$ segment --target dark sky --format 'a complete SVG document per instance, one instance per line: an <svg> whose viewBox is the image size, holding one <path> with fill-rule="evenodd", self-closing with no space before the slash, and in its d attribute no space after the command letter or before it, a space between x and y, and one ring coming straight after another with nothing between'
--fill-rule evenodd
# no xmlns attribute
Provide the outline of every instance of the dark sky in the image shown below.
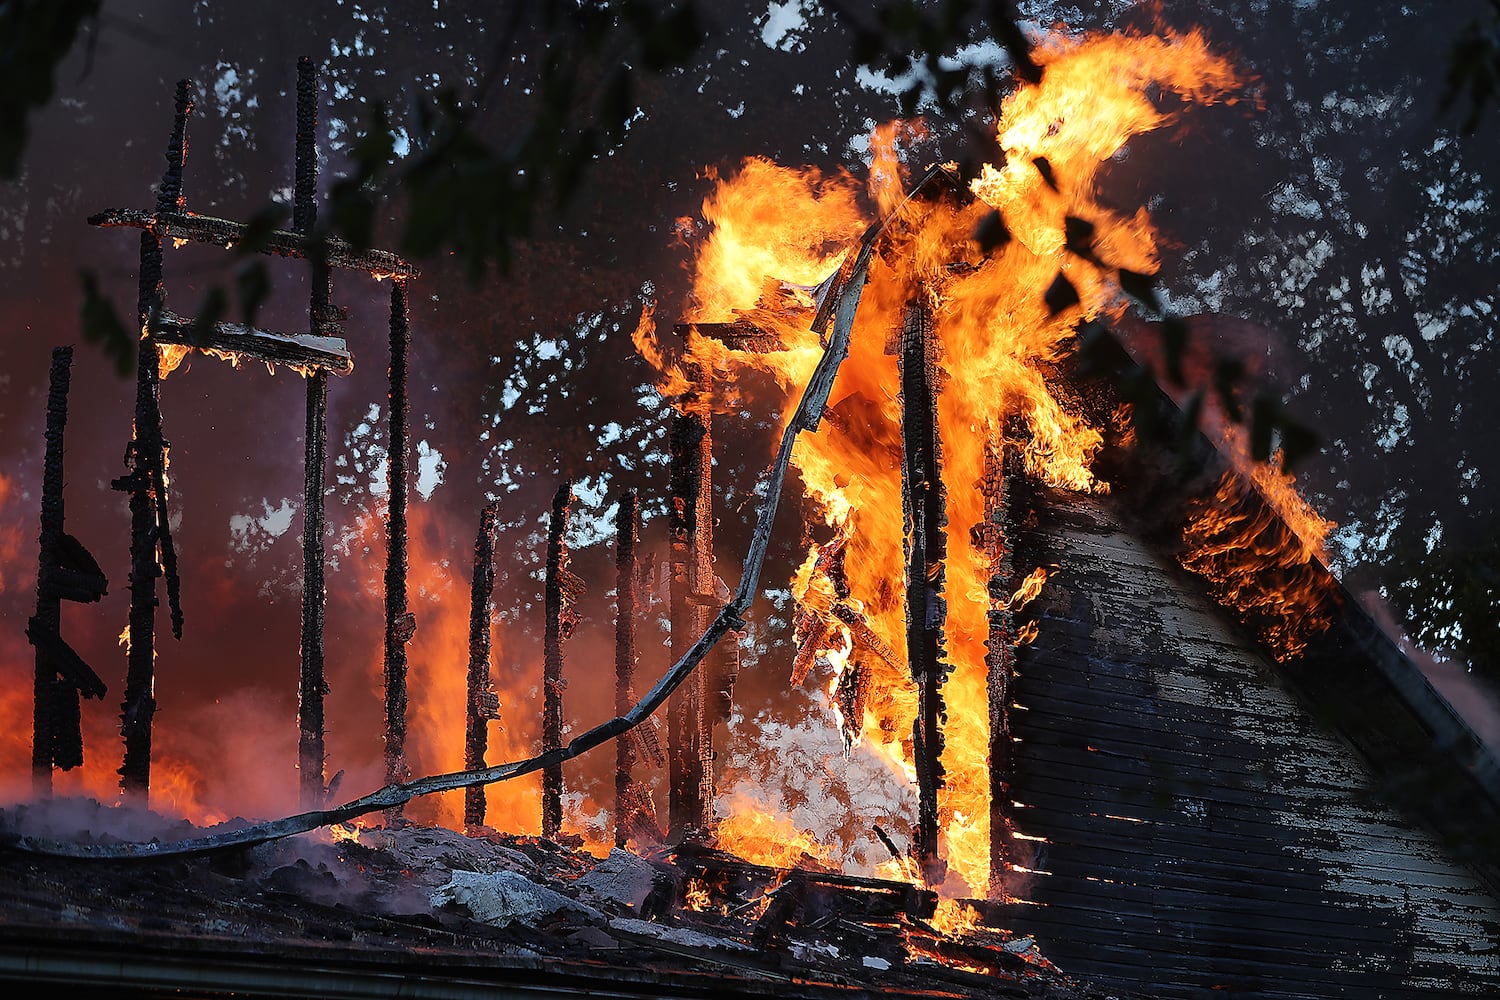
<svg viewBox="0 0 1500 1000"><path fill-rule="evenodd" d="M1413 15L1397 2L1165 2L1158 16L1170 27L1199 26L1255 80L1255 100L1188 111L1179 127L1135 141L1106 173L1105 195L1123 205L1147 204L1165 237L1163 283L1178 312L1222 314L1233 345L1260 355L1326 446L1304 473L1318 507L1341 525L1332 554L1356 590L1388 585L1395 551L1472 543L1493 530L1497 496L1496 169L1500 115L1466 139L1436 110L1448 48L1478 1ZM707 44L687 69L641 83L638 115L620 149L596 163L576 203L539 224L509 272L472 287L459 268L437 259L413 287L412 439L422 496L413 499L414 684L438 690L437 664L461 656L470 554L480 504L499 498L506 529L498 554L507 740L524 749L533 741L543 515L560 474L579 479L579 571L591 584L590 622L570 649L579 662L602 662L608 641L606 550L591 527L620 487L641 487L650 513L662 507L663 419L628 336L644 300L659 298L666 318L680 305L686 281L674 220L697 215L710 169L731 170L746 155L862 173L863 135L896 112L888 87L849 66L850 35L814 2L713 4ZM499 79L477 121L491 143L513 142L530 112L528 63L494 64L498 15L485 3L402 4L391 12L320 0L295 4L109 3L91 39L62 66L57 97L34 118L23 178L0 189L0 672L25 698L4 708L3 785L22 780L29 749L30 651L21 632L32 605L45 378L50 347L78 341L78 270L95 271L124 316L134 312L134 235L88 228L82 219L103 207L150 206L170 123L172 82L186 76L198 85L185 189L190 210L237 218L290 191L296 56L309 53L324 66L325 188L344 166L343 149L369 101L387 101L401 124L435 80L464 90L488 73ZM188 621L183 641L158 640L161 747L217 771L196 793L226 811L276 813L291 801L294 779L302 432L302 380L200 359L162 388ZM386 287L340 274L334 300L351 308L348 336L357 369L330 389L330 770L347 766L346 792L364 791L379 779L380 498L369 489L383 477ZM68 526L98 556L113 584L102 606L67 609L63 631L111 686L104 703L86 703L88 752L108 778L125 658L112 641L125 621L126 498L108 489L130 435L132 386L86 345L77 353L68 437ZM1124 3L1021 3L1034 28L1148 28L1157 15ZM734 508L765 465L764 413L725 430L720 476ZM190 247L167 256L167 288L180 313L225 273L219 252ZM292 264L274 266L275 294L260 323L291 331L305 324L305 275ZM570 713L586 726L607 712L605 688L580 679L570 691ZM958 121L935 117L931 160L964 153ZM752 716L782 683L778 664L742 686ZM742 522L726 513L722 556L733 565ZM419 770L454 767L418 744ZM449 729L461 723L461 707L431 709Z"/></svg>

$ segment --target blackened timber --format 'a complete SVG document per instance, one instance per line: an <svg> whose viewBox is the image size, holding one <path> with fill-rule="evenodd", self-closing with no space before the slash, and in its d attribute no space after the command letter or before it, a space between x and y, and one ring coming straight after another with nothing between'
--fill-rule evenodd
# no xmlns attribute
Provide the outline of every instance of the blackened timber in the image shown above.
<svg viewBox="0 0 1500 1000"><path fill-rule="evenodd" d="M469 654L466 691L465 770L477 770L485 767L488 744L488 722L499 718L499 698L493 687L491 672L492 597L495 579L494 564L494 548L499 506L493 502L483 508L475 544L471 591ZM465 790L464 823L467 828L483 825L486 809L486 794L483 786L471 786Z"/></svg>
<svg viewBox="0 0 1500 1000"><path fill-rule="evenodd" d="M986 658L989 735L990 850L989 859L991 896L1004 895L1004 877L1013 858L1011 802L1012 764L1009 716L1010 684L1015 662L1016 631L1010 605L1014 577L1011 544L1006 528L1009 478L1000 442L993 440L986 446L983 487L985 517L980 532L989 573L988 588L989 603Z"/></svg>
<svg viewBox="0 0 1500 1000"><path fill-rule="evenodd" d="M943 632L946 614L944 597L945 517L937 418L937 345L932 318L920 293L908 306L900 335L900 372L904 461L902 481L906 547L907 654L918 698L913 734L913 749L919 796L914 854L929 885L942 883L945 867L938 853L938 791L943 783L942 751L945 710L941 688L948 672L944 659Z"/></svg>
<svg viewBox="0 0 1500 1000"><path fill-rule="evenodd" d="M673 658L679 661L700 631L696 583L702 461L708 434L707 418L699 413L678 411L673 414L670 435L671 468L670 473L671 497L669 514L671 647ZM688 830L704 828L707 818L703 790L703 679L700 672L689 677L673 698L668 720L669 794L669 838L679 840Z"/></svg>
<svg viewBox="0 0 1500 1000"><path fill-rule="evenodd" d="M550 517L545 580L544 686L543 753L551 753L562 748L562 710L563 668L562 645L567 629L566 580L568 556L566 537L569 509L573 499L570 482L565 481L558 489L553 500ZM560 762L546 764L543 770L542 836L555 839L561 831L562 766Z"/></svg>
<svg viewBox="0 0 1500 1000"><path fill-rule="evenodd" d="M219 351L249 360L345 375L353 370L352 357L344 341L338 338L280 333L228 322L202 324L166 311L152 319L151 331L157 344L190 346L204 351Z"/></svg>
<svg viewBox="0 0 1500 1000"><path fill-rule="evenodd" d="M719 342L731 350L751 352L761 354L787 350L786 346L776 334L768 332L745 320L737 320L732 322L679 324L674 326L674 333L685 340L691 332Z"/></svg>
<svg viewBox="0 0 1500 1000"><path fill-rule="evenodd" d="M127 796L145 801L149 796L154 687L156 585L162 526L156 489L163 482L158 470L162 457L159 408L159 349L148 334L139 341L135 425L129 453L131 472L126 479L130 493L131 529L130 601L126 684L121 719L124 750L120 772L122 789ZM177 83L173 129L166 154L167 167L158 190L157 213L179 213L183 209L182 174L186 148L186 126L193 107L190 82L184 80ZM141 233L138 286L138 328L146 330L151 317L163 308L161 235L149 229Z"/></svg>
<svg viewBox="0 0 1500 1000"><path fill-rule="evenodd" d="M326 761L324 697L327 693L324 636L326 616L325 549L325 489L327 438L327 370L329 363L314 364L305 386L303 579L301 610L299 701L299 789L302 808L318 808L324 805ZM298 62L293 225L299 233L308 234L316 223L318 74L312 60L304 55ZM314 259L312 269L308 326L315 336L321 333L330 308L331 272L325 261ZM313 354L311 346L295 340L288 346L283 339L269 339L259 331L246 332L270 343L263 346L285 356L285 346ZM353 367L345 347L339 373L344 375ZM334 363L340 359L331 351L320 351ZM201 338L207 331L193 331Z"/></svg>
<svg viewBox="0 0 1500 1000"><path fill-rule="evenodd" d="M44 581L47 571L56 565L64 528L64 459L63 440L67 414L67 398L70 385L72 347L57 347L52 350L46 418L44 465L40 516L38 592L36 610L30 626L41 636L60 637L61 614L59 597L49 591ZM41 644L32 638L36 651L35 662L32 766L34 795L49 795L52 787L52 769L62 720L57 718L55 689L57 668Z"/></svg>
<svg viewBox="0 0 1500 1000"><path fill-rule="evenodd" d="M407 605L407 449L408 415L407 388L410 339L407 296L403 280L392 284L390 314L389 421L389 508L387 526L387 563L385 573L385 625L384 668L386 723L385 763L387 784L396 784L410 777L405 752L407 697L407 656L405 646L415 633L415 621ZM401 808L397 805L387 811L388 820L399 819Z"/></svg>
<svg viewBox="0 0 1500 1000"><path fill-rule="evenodd" d="M323 237L276 229L265 236L256 249L264 253L292 258L311 259L322 257L330 267L364 272L379 278L410 279L420 277L420 269L392 252L376 249L359 250L344 240L331 236ZM88 217L88 224L101 227L129 227L151 232L158 240L170 239L212 244L228 249L245 242L250 236L247 224L187 212L159 209L154 213L133 209L107 209Z"/></svg>
<svg viewBox="0 0 1500 1000"><path fill-rule="evenodd" d="M638 531L638 500L633 490L620 496L616 517L616 618L615 695L616 715L623 717L634 700L633 681L636 656L636 565L635 548ZM615 845L624 847L632 831L630 822L632 769L635 750L632 740L616 739L616 772Z"/></svg>

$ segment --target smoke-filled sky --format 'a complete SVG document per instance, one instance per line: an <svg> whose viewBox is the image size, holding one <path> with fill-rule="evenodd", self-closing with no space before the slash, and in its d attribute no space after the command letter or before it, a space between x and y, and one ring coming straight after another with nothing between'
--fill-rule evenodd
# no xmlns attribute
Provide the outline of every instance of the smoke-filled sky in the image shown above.
<svg viewBox="0 0 1500 1000"><path fill-rule="evenodd" d="M1500 114L1467 139L1437 109L1449 45L1483 4L1467 0L1412 14L1396 1L1100 3L1020 3L1034 32L1198 27L1252 79L1255 100L1188 110L1177 127L1133 141L1105 173L1106 200L1148 207L1164 238L1163 283L1176 312L1213 315L1202 334L1262 360L1325 445L1302 477L1320 510L1340 524L1332 552L1354 590L1393 586L1393 555L1476 543L1493 531L1497 502L1497 232L1493 221ZM425 773L459 765L469 566L480 505L501 501L496 671L506 715L490 759L530 753L537 738L545 509L561 475L578 481L575 569L589 585L586 622L567 649L575 666L566 709L580 730L607 715L612 573L604 515L619 489L640 488L648 515L645 547L656 545L665 484L664 409L628 336L647 300L668 323L681 310L688 250L711 171L730 172L748 155L863 175L870 128L894 116L897 82L851 65L849 31L813 0L710 6L707 43L686 69L642 82L624 144L593 165L581 196L517 247L513 267L473 285L444 260L427 261L412 289L412 610L413 768ZM123 316L134 315L134 234L88 228L83 218L104 207L150 207L169 130L173 81L186 76L198 87L184 190L189 210L239 219L291 193L295 58L305 53L322 62L325 192L369 103L385 101L408 137L418 95L494 76L478 127L497 146L513 139L532 110L525 38L507 63L494 65L501 7L477 3L271 2L260 4L107 3L96 30L61 67L57 96L35 116L21 179L0 187L0 562L1 787L23 795L29 758L31 652L22 633L34 601L35 543L48 351L78 340L79 270L94 271ZM181 771L180 806L198 815L279 813L294 803L303 411L301 378L199 358L164 382L162 400L186 618L183 641L158 638L158 775ZM334 279L356 371L330 385L329 772L346 769L343 792L364 792L380 780L379 704L387 288L346 272ZM126 619L127 499L110 489L130 434L133 386L87 345L75 360L68 438L68 528L96 554L112 581L102 605L65 608L64 636L111 686L105 701L84 703L88 780L59 779L59 787L107 791L118 763L117 718L126 658L114 641ZM745 415L719 420L720 574L734 584L756 477L768 463L776 397L752 391ZM759 606L740 688L741 741L795 734L807 696L785 697L788 605L784 594ZM168 254L165 280L174 309L190 313L205 286L231 277L218 250L190 246ZM306 324L305 272L280 261L261 325L293 332ZM491 822L516 830L537 826L535 788L492 796ZM918 162L959 156L966 123L933 116ZM1004 66L1003 49L979 35L954 55ZM661 670L665 655L644 636L643 681ZM787 524L788 542L767 584L781 587L797 530Z"/></svg>

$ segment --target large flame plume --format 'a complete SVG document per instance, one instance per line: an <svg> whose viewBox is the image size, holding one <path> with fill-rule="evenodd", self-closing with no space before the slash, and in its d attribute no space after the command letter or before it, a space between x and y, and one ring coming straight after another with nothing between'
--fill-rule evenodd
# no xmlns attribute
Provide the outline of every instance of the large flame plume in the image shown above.
<svg viewBox="0 0 1500 1000"><path fill-rule="evenodd" d="M896 361L885 349L913 294L924 296L934 318L940 358L939 421L947 507L946 626L946 784L941 796L942 853L961 884L946 889L983 893L989 889L988 709L985 664L990 566L972 531L985 519L983 482L987 450L1011 450L1031 475L1057 488L1105 490L1090 469L1103 435L1065 407L1047 386L1041 367L1067 353L1077 325L1124 308L1114 270L1156 271L1158 239L1144 211L1124 216L1097 201L1096 174L1131 137L1161 127L1172 118L1146 96L1153 90L1189 102L1213 102L1241 85L1235 69L1196 33L1147 37L1050 38L1038 47L1044 80L1013 92L999 111L1000 166L986 166L970 186L973 197L903 201L910 177L899 153L907 122L882 126L873 137L868 199L881 217L899 213L870 269L847 361L830 398L829 417L817 433L800 437L793 455L806 490L834 535L815 547L793 583L802 617L823 629L822 658L833 669L832 692L856 659L865 687L853 738L888 761L894 780L909 780L914 771L911 736L917 698L904 653L901 409ZM805 386L822 347L811 328L814 288L832 273L871 219L853 179L751 160L734 176L721 178L703 206L709 233L696 252L693 323L745 321L780 339L782 351L734 351L698 334L689 335L684 365L665 365L661 391L672 396L702 371L728 383L742 370L766 371L790 394ZM976 227L997 209L1013 238L988 254L974 240ZM1077 302L1052 309L1042 294L1061 272L1076 291ZM638 332L647 358L661 358L650 329Z"/></svg>

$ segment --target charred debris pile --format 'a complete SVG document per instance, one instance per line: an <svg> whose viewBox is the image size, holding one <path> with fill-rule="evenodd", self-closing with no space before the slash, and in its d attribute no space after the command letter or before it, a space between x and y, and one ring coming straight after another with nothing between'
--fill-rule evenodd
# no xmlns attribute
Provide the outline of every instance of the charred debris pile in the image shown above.
<svg viewBox="0 0 1500 1000"><path fill-rule="evenodd" d="M0 960L24 947L37 979L83 973L90 963L126 969L117 985L151 989L191 971L197 986L232 985L243 963L271 962L301 989L346 984L375 969L440 983L447 980L654 995L721 994L832 997L878 990L882 995L1082 998L1097 995L1065 978L1041 956L1032 938L979 928L940 930L937 895L909 884L853 877L811 866L781 870L753 865L718 851L686 844L643 856L618 848L602 859L549 839L486 832L482 836L404 824L371 830L348 826L219 854L120 863L75 861L0 851L0 892L7 918ZM125 836L179 839L194 832L141 812L129 814L69 799L0 813L5 831L60 832L56 824L113 825Z"/></svg>

